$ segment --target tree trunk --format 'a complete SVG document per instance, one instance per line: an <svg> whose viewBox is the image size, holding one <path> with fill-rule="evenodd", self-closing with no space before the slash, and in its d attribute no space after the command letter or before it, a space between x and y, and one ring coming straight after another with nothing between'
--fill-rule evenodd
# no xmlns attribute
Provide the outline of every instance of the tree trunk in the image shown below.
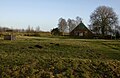
<svg viewBox="0 0 120 78"><path fill-rule="evenodd" d="M105 30L104 32L105 28L103 25L101 31L102 33L102 37L104 37L105 33L104 34Z"/></svg>

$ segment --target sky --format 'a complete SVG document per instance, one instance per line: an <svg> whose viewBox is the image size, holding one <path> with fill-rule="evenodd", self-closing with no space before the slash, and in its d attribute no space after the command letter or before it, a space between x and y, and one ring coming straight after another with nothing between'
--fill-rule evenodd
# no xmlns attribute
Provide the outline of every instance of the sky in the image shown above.
<svg viewBox="0 0 120 78"><path fill-rule="evenodd" d="M17 28L20 29L26 29L29 25L35 29L38 26L40 26L40 29L43 31L49 31L54 28L58 26L58 21L61 17L67 20L68 18L75 19L77 15L78 16L82 18L84 24L86 25L90 24L90 16L93 11L99 6L103 6L103 5L107 6L112 7L117 14L120 19L120 0L0 0L0 26L3 27L7 27L15 29Z"/></svg>

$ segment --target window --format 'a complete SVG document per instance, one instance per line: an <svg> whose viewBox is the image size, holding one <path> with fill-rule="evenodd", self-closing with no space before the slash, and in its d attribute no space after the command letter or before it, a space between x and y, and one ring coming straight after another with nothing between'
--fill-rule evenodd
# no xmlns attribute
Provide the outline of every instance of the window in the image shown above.
<svg viewBox="0 0 120 78"><path fill-rule="evenodd" d="M83 32L82 32L78 34L80 35L78 36L83 36Z"/></svg>

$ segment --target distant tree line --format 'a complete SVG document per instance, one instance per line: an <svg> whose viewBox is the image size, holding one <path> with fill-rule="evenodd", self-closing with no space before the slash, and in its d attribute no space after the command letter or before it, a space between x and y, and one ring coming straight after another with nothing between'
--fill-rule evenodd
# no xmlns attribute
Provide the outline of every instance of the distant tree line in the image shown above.
<svg viewBox="0 0 120 78"><path fill-rule="evenodd" d="M1 27L0 25L0 32L8 32L6 31L12 30L14 32L40 32L41 30L40 31L40 26L37 26L36 29L33 29L33 26L32 28L29 24L27 29L15 29L7 27Z"/></svg>
<svg viewBox="0 0 120 78"><path fill-rule="evenodd" d="M2 36L8 34L13 34L13 33L17 35L31 36L40 36L40 32L43 32L40 30L40 26L37 26L36 29L32 29L34 28L29 25L27 29L16 29L5 27L1 27L0 25L0 36ZM21 33L21 34L20 35L20 33Z"/></svg>

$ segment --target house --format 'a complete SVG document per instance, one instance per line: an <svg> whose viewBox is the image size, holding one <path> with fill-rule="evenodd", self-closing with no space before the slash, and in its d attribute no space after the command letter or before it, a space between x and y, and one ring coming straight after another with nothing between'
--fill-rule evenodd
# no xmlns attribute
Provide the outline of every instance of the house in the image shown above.
<svg viewBox="0 0 120 78"><path fill-rule="evenodd" d="M93 38L93 33L81 22L81 23L77 25L79 26L77 26L70 32L70 36L73 36L83 38Z"/></svg>

